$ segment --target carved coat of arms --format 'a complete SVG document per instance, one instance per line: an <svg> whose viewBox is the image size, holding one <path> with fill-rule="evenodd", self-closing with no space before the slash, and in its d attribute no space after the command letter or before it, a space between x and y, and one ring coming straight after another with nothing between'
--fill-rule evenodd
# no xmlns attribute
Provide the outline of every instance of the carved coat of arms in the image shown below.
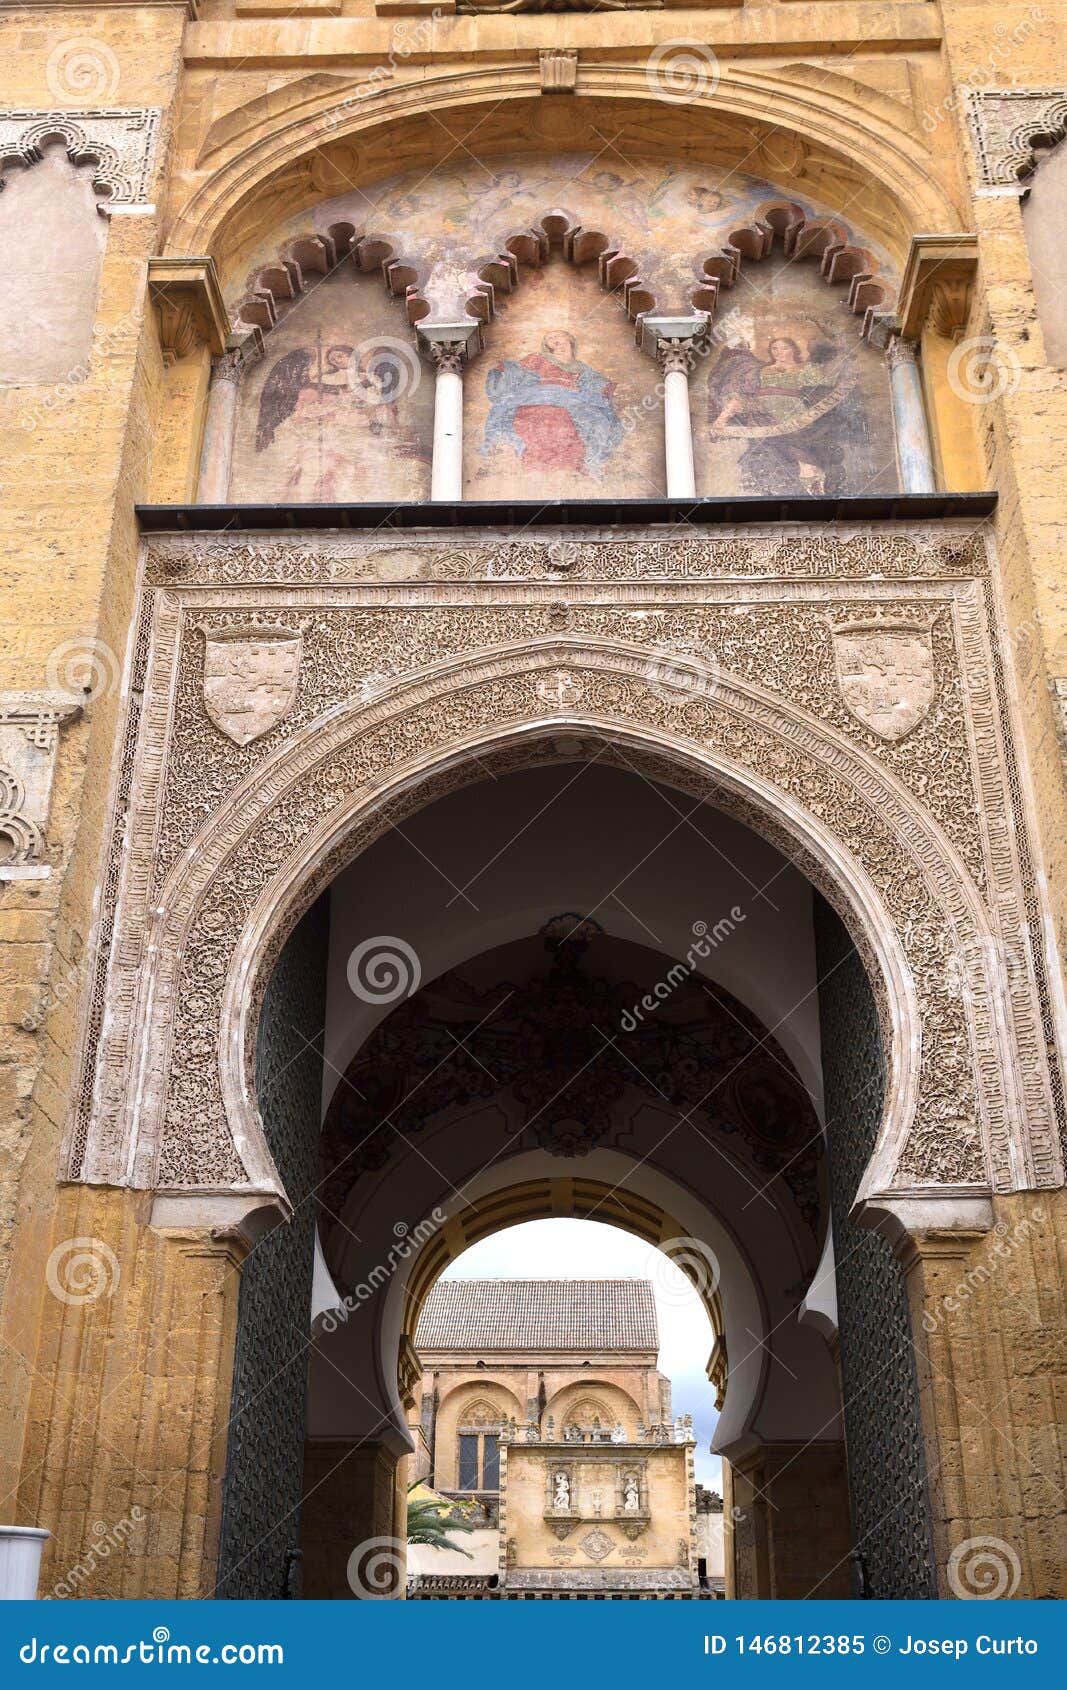
<svg viewBox="0 0 1067 1690"><path fill-rule="evenodd" d="M202 626L205 642L204 673L204 701L207 714L217 727L238 745L244 746L274 728L290 710L297 696L302 650L302 633L297 629L277 625L245 624L216 628Z"/></svg>
<svg viewBox="0 0 1067 1690"><path fill-rule="evenodd" d="M889 623L879 617L832 625L836 672L843 699L855 718L887 741L898 741L915 728L928 713L936 694L931 622Z"/></svg>

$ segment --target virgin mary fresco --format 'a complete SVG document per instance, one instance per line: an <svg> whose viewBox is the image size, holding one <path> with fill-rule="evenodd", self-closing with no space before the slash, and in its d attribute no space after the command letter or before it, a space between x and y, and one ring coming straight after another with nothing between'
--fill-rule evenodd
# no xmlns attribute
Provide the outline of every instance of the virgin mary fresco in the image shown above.
<svg viewBox="0 0 1067 1690"><path fill-rule="evenodd" d="M619 445L625 432L613 401L615 383L578 358L575 336L555 329L544 334L539 351L515 361L506 359L487 372L486 390L490 405L481 452L486 456L498 448L512 448L526 471L583 473L598 476Z"/></svg>
<svg viewBox="0 0 1067 1690"><path fill-rule="evenodd" d="M744 493L834 495L845 491L845 442L866 443L866 421L858 394L845 372L845 358L824 340L805 345L796 335L772 331L763 357L749 347L723 346L708 379L709 424L712 437L746 442L738 463Z"/></svg>

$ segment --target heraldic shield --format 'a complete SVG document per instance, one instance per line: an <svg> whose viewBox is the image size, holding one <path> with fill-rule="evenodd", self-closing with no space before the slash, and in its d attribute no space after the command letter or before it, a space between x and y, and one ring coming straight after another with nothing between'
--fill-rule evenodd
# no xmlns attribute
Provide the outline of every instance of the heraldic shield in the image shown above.
<svg viewBox="0 0 1067 1690"><path fill-rule="evenodd" d="M931 621L892 624L878 618L832 625L836 671L843 699L855 718L887 741L898 741L915 728L928 713L936 694Z"/></svg>
<svg viewBox="0 0 1067 1690"><path fill-rule="evenodd" d="M219 729L238 745L245 745L274 728L290 710L297 695L302 651L302 631L278 625L245 624L218 628L201 625L205 640L204 679L204 698L206 713Z"/></svg>

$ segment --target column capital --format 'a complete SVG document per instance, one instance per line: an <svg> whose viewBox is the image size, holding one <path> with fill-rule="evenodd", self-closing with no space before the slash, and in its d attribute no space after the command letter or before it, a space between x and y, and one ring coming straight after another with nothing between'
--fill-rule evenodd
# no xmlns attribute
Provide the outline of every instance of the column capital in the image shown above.
<svg viewBox="0 0 1067 1690"><path fill-rule="evenodd" d="M261 357L264 349L262 332L258 327L236 344L230 344L218 355L212 359L212 381L239 382L245 366Z"/></svg>
<svg viewBox="0 0 1067 1690"><path fill-rule="evenodd" d="M417 331L420 348L440 372L460 373L464 364L469 362L482 348L481 325L472 319L465 322L420 324Z"/></svg>
<svg viewBox="0 0 1067 1690"><path fill-rule="evenodd" d="M700 344L707 336L710 320L708 313L674 316L646 314L639 319L637 331L638 343L643 351L660 359L667 374L673 369L685 372L690 368Z"/></svg>
<svg viewBox="0 0 1067 1690"><path fill-rule="evenodd" d="M886 350L886 361L890 370L903 365L917 366L919 361L919 349L917 343L906 339L899 333L890 337Z"/></svg>

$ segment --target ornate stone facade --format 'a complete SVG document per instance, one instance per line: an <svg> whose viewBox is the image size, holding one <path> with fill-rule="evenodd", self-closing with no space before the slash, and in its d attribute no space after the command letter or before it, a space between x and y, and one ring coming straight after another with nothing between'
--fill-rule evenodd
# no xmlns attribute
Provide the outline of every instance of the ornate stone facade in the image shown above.
<svg viewBox="0 0 1067 1690"><path fill-rule="evenodd" d="M70 6L32 0L1 14L3 195L23 304L0 337L0 417L12 467L0 520L6 697L42 699L75 651L77 710L46 744L0 722L0 1334L6 1358L0 1484L16 1520L52 1531L46 1587L81 1555L95 1521L138 1507L153 1517L82 1593L187 1598L214 1590L242 1264L258 1214L288 1208L251 1088L260 1001L285 934L329 876L396 822L466 782L586 751L725 809L778 843L846 919L877 993L889 1099L858 1207L890 1237L905 1273L941 1595L961 1544L993 1531L1018 1559L1017 1595L1049 1596L1062 1586L1060 1450L1053 1441L1062 1337L1062 980L1067 865L1062 524L1067 407L1057 302L1041 301L1040 272L1058 272L1034 228L1055 223L1064 84L1055 19L1036 8L989 31L989 10L951 0L918 13L844 0L831 7L695 7L678 42L668 8L461 2L440 23L366 0L294 0L285 19L237 1L84 4L72 49ZM529 349L504 342L567 283L612 326L610 360L556 342L548 374L560 389L601 379L588 441L604 442L605 389L642 429L619 436L612 500L573 522L572 484L540 486L561 527L507 505L497 531L462 527L462 386L486 399L487 354L520 366ZM241 484L233 418L283 359L281 335L328 296L346 308L357 295L394 344L391 376L361 354L353 387L339 368L371 332L305 337L303 375L286 365L277 413L323 460L296 486L267 466L253 512L217 514ZM706 362L669 370L670 407L640 324L651 310L714 311L722 346L748 348L713 411L705 384ZM839 360L864 374L873 433L824 394L805 411L815 437L782 450L753 414L758 384L835 389ZM668 408L678 437L725 442L744 475L726 489L697 461L693 487L732 498L781 476L790 504L718 506L719 527L694 526L683 452L665 477ZM795 1447L780 1444L734 1470L736 1591L758 1589L757 1487L796 1481ZM353 1443L339 1496L371 1538L398 1531L396 1453ZM390 528L353 534L351 511L294 512L300 498L374 498L396 464L438 509L374 512ZM121 1271L91 1305L59 1297L52 1255L89 1236ZM430 251L452 205L404 203L428 179L452 184L458 140L479 154L449 250ZM408 430L371 403L394 379L425 382ZM990 490L981 525L939 520L947 496ZM440 329L465 348L464 369L433 374L424 355ZM777 354L747 307L782 284ZM142 543L135 507L158 507L145 523L219 527ZM317 1570L350 1595L336 1523ZM336 1449L324 1435L306 1465L312 1489L335 1471ZM396 189L384 233L366 223L366 190ZM329 408L357 471L344 483L324 425ZM452 445L451 477L430 481L431 431ZM515 155L556 190L523 202ZM714 1367L729 1412L742 1358ZM271 354L251 373L233 326ZM789 1321L834 1326L817 1297ZM839 1454L809 1476L839 1493ZM619 1223L641 1227L641 1203L616 1197ZM985 1288L961 1307L954 1290L975 1274ZM481 469L482 414L468 431Z"/></svg>
<svg viewBox="0 0 1067 1690"><path fill-rule="evenodd" d="M880 537L827 529L788 538L737 533L666 550L649 535L522 542L426 535L406 564L395 545L326 540L209 542L153 541L146 549L139 719L128 724L129 795L121 826L128 847L109 952L101 948L97 1014L110 1002L105 1045L90 1044L82 1105L70 1134L70 1172L102 1179L128 1165L138 1183L178 1188L242 1186L283 1199L246 1098L256 1016L244 982L264 979L279 941L319 888L391 821L480 771L528 763L554 722L608 742L605 755L633 759L682 788L699 770L715 778L721 804L783 844L851 923L878 979L896 1083L865 1193L882 1197L940 1184L962 1195L1060 1179L1055 1080L1044 1056L1053 1035L1042 1006L1043 944L1004 697L986 535L966 530ZM244 746L217 729L205 699L204 629L228 633L261 617L303 642L299 692L283 721ZM858 622L881 688L897 660L895 627L923 628L925 716L891 735L858 721L840 670L840 627ZM558 636L549 622L560 545L568 545L569 630ZM219 1027L221 1070L204 1027ZM567 680L547 699L545 676ZM252 712L259 670L247 680Z"/></svg>

